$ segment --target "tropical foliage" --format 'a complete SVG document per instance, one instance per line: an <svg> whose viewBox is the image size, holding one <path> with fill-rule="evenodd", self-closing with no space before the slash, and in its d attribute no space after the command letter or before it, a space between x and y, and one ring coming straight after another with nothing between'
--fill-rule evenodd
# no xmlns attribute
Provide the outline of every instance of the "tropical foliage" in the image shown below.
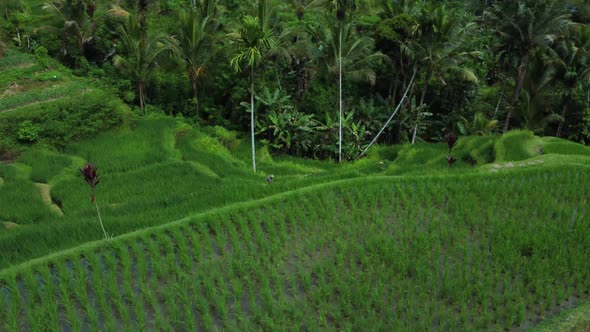
<svg viewBox="0 0 590 332"><path fill-rule="evenodd" d="M553 135L583 142L588 142L590 34L590 6L583 1L531 0L490 1L416 1L311 0L241 2L232 0L198 0L118 1L64 0L34 3L19 1L5 3L0 25L5 46L34 54L40 48L81 74L93 73L141 111L166 112L192 118L202 123L250 132L254 169L256 138L270 145L274 152L340 160L356 158L380 132L376 143L413 143L419 141L441 141L449 131L483 135L513 128L526 128L544 135ZM257 99L267 90L289 97L289 109L272 110ZM279 126L280 118L288 119L290 114L298 121ZM249 101L249 111L244 113L243 103ZM291 143L287 143L286 137L296 138Z"/></svg>

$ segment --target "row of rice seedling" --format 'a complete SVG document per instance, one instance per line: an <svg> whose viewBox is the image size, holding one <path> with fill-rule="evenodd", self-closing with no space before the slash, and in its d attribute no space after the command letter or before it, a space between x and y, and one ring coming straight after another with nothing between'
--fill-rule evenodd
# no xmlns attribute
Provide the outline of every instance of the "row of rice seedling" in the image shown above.
<svg viewBox="0 0 590 332"><path fill-rule="evenodd" d="M19 158L18 162L31 166L31 171L30 178L33 182L44 183L49 183L52 178L53 178L65 169L68 169L72 163L72 158L68 156L40 149L32 149L23 153Z"/></svg>
<svg viewBox="0 0 590 332"><path fill-rule="evenodd" d="M79 94L90 88L79 82L76 84L66 84L56 85L50 88L38 89L30 90L24 93L17 94L0 99L0 112L18 108L22 106L34 103L51 101L57 99L62 98L71 94Z"/></svg>
<svg viewBox="0 0 590 332"><path fill-rule="evenodd" d="M10 69L34 62L33 56L23 53L10 50L5 55L5 56L0 59L0 73Z"/></svg>
<svg viewBox="0 0 590 332"><path fill-rule="evenodd" d="M590 195L587 185L590 176L585 169L574 168L555 171L532 171L476 177L405 179L379 178L349 181L315 190L306 190L266 200L262 203L210 214L179 224L112 241L101 250L87 250L0 276L5 304L0 311L4 331L67 326L73 329L217 330L288 329L480 330L525 328L537 324L542 319L590 297L590 270L587 266L590 248L587 202ZM48 265L57 275L53 279L46 270Z"/></svg>
<svg viewBox="0 0 590 332"><path fill-rule="evenodd" d="M109 234L118 235L183 218L190 215L235 203L256 199L307 186L343 178L358 176L355 172L331 172L310 176L279 177L271 186L264 181L264 174L251 174L246 176L239 172L224 177L207 175L195 170L191 161L174 160L175 153L173 149L162 142L174 137L175 122L142 121L137 131L144 133L143 138L150 148L135 144L125 145L124 141L130 137L125 131L115 139L104 138L108 144L99 139L93 144L81 144L69 147L73 152L97 164L102 181L95 191L105 226ZM0 192L0 196L5 197L0 208L0 218L22 224L36 223L35 227L23 232L11 232L0 240L0 268L101 238L103 233L96 223L96 212L87 195L88 189L85 183L80 180L75 166L79 163L80 157L72 157L70 166L63 163L64 169L56 166L64 161L68 155L47 153L40 164L32 159L40 157L34 150L23 155L21 161L32 165L32 172L36 180L51 181L50 199L61 208L64 214L57 222L51 222L57 218L41 200L32 182L22 178L18 184L7 178ZM107 161L108 151L118 157ZM215 159L202 164L214 167ZM236 159L227 159L228 163L236 162ZM4 207L5 201L14 203ZM27 241L33 241L35 245L29 246ZM27 173L24 178L34 177ZM95 148L92 153L91 145Z"/></svg>
<svg viewBox="0 0 590 332"><path fill-rule="evenodd" d="M22 225L46 222L49 222L55 219L47 205L43 203L38 188L31 182L19 179L4 178L2 187L0 185L0 202L2 202L2 207L0 210L0 221L8 221L17 223Z"/></svg>

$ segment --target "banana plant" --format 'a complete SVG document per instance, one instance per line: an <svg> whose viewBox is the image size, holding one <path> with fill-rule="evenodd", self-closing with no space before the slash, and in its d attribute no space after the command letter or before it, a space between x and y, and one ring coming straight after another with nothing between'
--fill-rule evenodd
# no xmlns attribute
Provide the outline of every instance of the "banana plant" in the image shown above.
<svg viewBox="0 0 590 332"><path fill-rule="evenodd" d="M494 120L488 119L482 112L477 112L474 116L471 122L463 116L459 116L460 121L456 123L460 134L465 135L478 135L483 136L488 135L498 128L499 122L498 120Z"/></svg>
<svg viewBox="0 0 590 332"><path fill-rule="evenodd" d="M258 133L268 132L270 137L269 140L271 148L278 151L285 152L294 152L297 154L304 154L309 152L313 145L313 139L317 132L318 123L314 118L314 114L304 114L291 107L287 107L281 110L271 110L265 120L257 122Z"/></svg>

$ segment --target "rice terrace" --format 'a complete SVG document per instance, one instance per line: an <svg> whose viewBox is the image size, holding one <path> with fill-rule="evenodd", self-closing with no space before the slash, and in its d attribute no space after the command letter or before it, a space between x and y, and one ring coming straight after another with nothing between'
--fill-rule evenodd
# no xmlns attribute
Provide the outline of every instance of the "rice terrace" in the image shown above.
<svg viewBox="0 0 590 332"><path fill-rule="evenodd" d="M582 0L460 0L440 1L405 0L0 0L0 332L25 331L590 331L590 26L590 4Z"/></svg>

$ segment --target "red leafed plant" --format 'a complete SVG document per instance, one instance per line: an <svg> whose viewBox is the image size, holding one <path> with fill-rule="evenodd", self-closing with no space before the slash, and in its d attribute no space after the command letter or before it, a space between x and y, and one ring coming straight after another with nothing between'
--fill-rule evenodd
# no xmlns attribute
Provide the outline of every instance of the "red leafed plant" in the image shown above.
<svg viewBox="0 0 590 332"><path fill-rule="evenodd" d="M104 234L105 238L109 238L108 234L107 234L103 224L98 205L95 198L95 187L100 183L100 178L97 173L97 167L91 163L87 163L83 168L79 169L80 175L83 180L88 184L91 190L91 202L95 205L100 224Z"/></svg>
<svg viewBox="0 0 590 332"><path fill-rule="evenodd" d="M456 161L456 159L452 157L450 156L451 155L447 156L447 161L449 166L452 166Z"/></svg>
<svg viewBox="0 0 590 332"><path fill-rule="evenodd" d="M451 132L447 134L446 133L445 139L448 145L448 152L447 159L448 165L449 167L453 165L456 161L456 159L452 157L451 153L453 148L458 140L458 139L457 135L452 132Z"/></svg>
<svg viewBox="0 0 590 332"><path fill-rule="evenodd" d="M90 187L91 191L91 202L94 203L95 201L95 189L96 185L98 185L100 181L100 179L97 173L97 168L94 164L90 163L89 163L79 170L82 178L87 182Z"/></svg>
<svg viewBox="0 0 590 332"><path fill-rule="evenodd" d="M452 132L449 132L445 137L447 143L449 148L449 153L455 145L458 139L457 135Z"/></svg>

